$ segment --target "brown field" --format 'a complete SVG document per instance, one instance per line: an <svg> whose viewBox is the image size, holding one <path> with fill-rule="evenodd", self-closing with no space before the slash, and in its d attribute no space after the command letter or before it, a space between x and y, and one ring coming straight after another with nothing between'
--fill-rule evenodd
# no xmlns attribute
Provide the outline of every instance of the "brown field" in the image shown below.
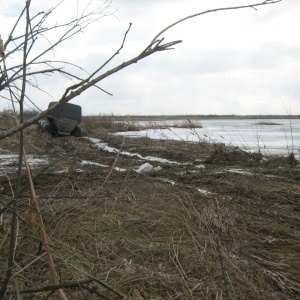
<svg viewBox="0 0 300 300"><path fill-rule="evenodd" d="M32 173L36 192L40 198L40 203L46 230L51 242L51 248L60 281L68 299L283 299L300 299L300 171L298 162L292 157L275 157L265 158L259 153L250 154L235 148L228 148L221 144L192 143L113 136L110 132L137 129L134 119L125 125L113 123L114 117L84 117L82 124L86 136L96 138L119 151L107 151L86 138L53 138L45 134L40 135L33 126L25 130L25 145L27 156L47 157L47 163L32 165ZM18 205L18 233L14 267L7 299L16 299L16 290L20 291L21 299L57 299L53 292L48 261L41 242L41 233L35 222L35 210L28 214L30 193L27 177L24 170L21 194ZM3 281L9 246L10 229L9 224L11 216L9 210L16 179L16 162L12 161L0 167L0 198L4 219L0 229L0 280ZM0 141L0 154L18 154L17 135ZM161 169L148 173L137 173L137 169L146 162ZM10 126L9 120L0 120L0 131ZM166 160L154 161L150 156Z"/></svg>

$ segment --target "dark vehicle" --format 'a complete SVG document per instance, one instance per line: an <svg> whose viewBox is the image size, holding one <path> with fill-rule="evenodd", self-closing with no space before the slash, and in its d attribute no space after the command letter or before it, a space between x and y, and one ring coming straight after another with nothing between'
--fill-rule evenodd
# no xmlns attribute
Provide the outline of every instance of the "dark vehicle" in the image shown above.
<svg viewBox="0 0 300 300"><path fill-rule="evenodd" d="M72 135L78 137L82 136L82 129L78 125L81 121L81 115L82 113L81 106L68 103L66 103L61 105L52 111L47 116L48 121L44 120L38 120L38 130L42 133L47 132L53 136L67 136ZM48 107L51 107L58 102L50 102Z"/></svg>

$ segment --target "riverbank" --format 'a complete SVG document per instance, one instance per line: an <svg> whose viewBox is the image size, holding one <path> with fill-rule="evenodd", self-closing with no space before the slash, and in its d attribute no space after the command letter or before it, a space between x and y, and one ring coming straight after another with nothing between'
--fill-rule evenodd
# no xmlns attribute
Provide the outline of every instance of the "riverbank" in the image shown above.
<svg viewBox="0 0 300 300"><path fill-rule="evenodd" d="M187 143L183 141L155 140L146 137L132 138L110 134L120 130L120 124L105 128L100 126L101 120L97 123L83 120L82 126L87 134L82 138L67 137L55 138L38 134L33 127L26 130L26 152L33 157L45 160L31 166L36 191L40 199L42 213L62 285L70 299L100 299L100 294L110 299L172 299L240 299L246 298L261 299L278 299L297 298L300 294L300 259L299 248L300 244L299 191L300 171L298 161L289 157L266 157L259 153L249 153L234 147L205 142ZM30 192L24 172L18 210L19 226L15 259L16 265L10 291L17 285L21 292L29 289L31 297L46 297L49 293L49 266L40 243L40 233L32 220L27 218L28 204ZM17 162L13 160L3 167L6 172L1 175L1 192L2 205L8 205L12 198L11 187L15 186ZM5 261L8 250L9 226L1 228L1 268L5 269ZM1 142L0 154L17 154L17 137L12 137ZM98 279L80 287L75 283L91 278ZM10 215L5 213L4 224L9 223ZM39 292L33 288L44 288Z"/></svg>

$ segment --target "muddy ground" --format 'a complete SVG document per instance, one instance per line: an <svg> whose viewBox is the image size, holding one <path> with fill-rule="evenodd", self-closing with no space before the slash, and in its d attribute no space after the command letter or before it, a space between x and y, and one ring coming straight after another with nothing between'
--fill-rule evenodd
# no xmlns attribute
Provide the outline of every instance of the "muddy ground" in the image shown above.
<svg viewBox="0 0 300 300"><path fill-rule="evenodd" d="M51 241L51 247L60 280L68 299L300 299L300 170L298 162L291 157L264 157L258 153L249 154L238 149L214 144L151 140L146 138L126 138L110 134L111 130L106 130L89 127L84 138L69 137L53 138L45 134L40 135L33 127L26 130L26 151L32 168L35 190L39 197L45 226ZM7 299L15 299L16 287L20 292L22 299L57 299L51 288L48 262L40 242L41 238L40 231L28 217L30 191L25 170L22 179L22 190L18 205L18 234L13 275L10 281ZM1 230L0 257L1 283L4 277L9 247L10 229L9 225L10 217L9 209L16 180L17 161L14 157L6 156L0 170L0 194L1 204L5 211ZM18 154L18 138L14 136L0 141L0 155ZM79 287L74 283L92 279Z"/></svg>

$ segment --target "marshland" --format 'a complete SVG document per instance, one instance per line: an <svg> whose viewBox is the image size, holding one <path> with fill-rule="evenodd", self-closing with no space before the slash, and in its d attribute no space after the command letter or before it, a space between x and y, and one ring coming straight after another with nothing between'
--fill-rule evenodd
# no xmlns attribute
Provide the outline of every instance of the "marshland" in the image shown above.
<svg viewBox="0 0 300 300"><path fill-rule="evenodd" d="M69 299L294 299L300 298L300 190L299 186L300 172L297 149L299 141L298 117L278 120L251 118L250 122L256 126L271 126L274 132L283 124L294 124L293 131L286 131L286 137L294 137L287 144L288 152L274 154L263 152L269 146L252 149L245 140L243 146L213 138L203 138L202 132L208 137L207 122L225 120L217 117L175 116L148 117L144 116L120 117L119 116L84 116L81 124L85 136L77 138L71 136L54 138L46 134L40 134L34 125L25 129L25 147L36 193L39 198L41 213L49 240L49 244L62 288ZM41 230L37 224L38 213L30 205L30 187L25 170L21 182L22 186L18 204L17 242L15 250L13 275L7 293L7 299L16 299L17 290L19 299L56 299L54 292L57 288L51 283L49 265L41 236ZM6 255L9 251L10 221L11 216L9 212L17 176L18 136L13 135L0 142L0 193L2 218L0 252L1 282L4 276ZM181 130L197 138L190 142L182 137L175 139L165 135L155 138L148 134L138 134L147 130L159 132ZM12 127L12 118L0 118L0 130ZM239 117L225 118L226 122L235 122ZM243 122L250 120L242 117Z"/></svg>

